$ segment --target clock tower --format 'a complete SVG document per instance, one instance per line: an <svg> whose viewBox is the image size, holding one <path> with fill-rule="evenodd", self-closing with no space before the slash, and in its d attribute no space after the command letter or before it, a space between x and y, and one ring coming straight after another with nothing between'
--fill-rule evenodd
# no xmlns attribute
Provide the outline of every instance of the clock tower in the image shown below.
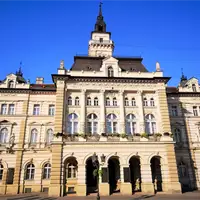
<svg viewBox="0 0 200 200"><path fill-rule="evenodd" d="M88 54L89 56L94 57L105 57L112 56L114 48L114 44L112 40L111 39L111 34L110 32L106 32L106 23L104 22L104 18L102 14L102 2L100 2L99 9L99 15L97 16L97 20L94 29L91 34L91 40L89 41Z"/></svg>

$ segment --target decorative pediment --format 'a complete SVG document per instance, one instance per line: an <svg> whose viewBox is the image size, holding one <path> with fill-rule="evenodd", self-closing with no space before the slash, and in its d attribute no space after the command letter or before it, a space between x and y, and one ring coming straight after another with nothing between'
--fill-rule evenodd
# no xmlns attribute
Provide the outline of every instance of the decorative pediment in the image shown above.
<svg viewBox="0 0 200 200"><path fill-rule="evenodd" d="M104 58L102 62L104 63L105 62L114 62L118 63L118 60L116 58L109 56L110 57L106 57L105 60Z"/></svg>

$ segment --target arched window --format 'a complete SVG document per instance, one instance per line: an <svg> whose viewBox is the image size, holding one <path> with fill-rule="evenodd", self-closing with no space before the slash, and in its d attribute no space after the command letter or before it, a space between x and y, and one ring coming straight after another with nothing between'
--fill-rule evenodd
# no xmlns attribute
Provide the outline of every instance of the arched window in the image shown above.
<svg viewBox="0 0 200 200"><path fill-rule="evenodd" d="M148 106L148 103L147 98L144 98L143 101L143 106Z"/></svg>
<svg viewBox="0 0 200 200"><path fill-rule="evenodd" d="M0 143L6 143L7 142L8 134L8 129L6 128L2 128L0 131Z"/></svg>
<svg viewBox="0 0 200 200"><path fill-rule="evenodd" d="M96 96L94 99L94 106L98 106L98 98Z"/></svg>
<svg viewBox="0 0 200 200"><path fill-rule="evenodd" d="M9 88L14 88L14 81L12 79L10 82L9 80L8 87Z"/></svg>
<svg viewBox="0 0 200 200"><path fill-rule="evenodd" d="M68 115L67 128L67 132L70 134L78 133L78 116L74 113Z"/></svg>
<svg viewBox="0 0 200 200"><path fill-rule="evenodd" d="M51 171L51 164L50 163L46 163L44 166L43 171L43 179L50 179Z"/></svg>
<svg viewBox="0 0 200 200"><path fill-rule="evenodd" d="M89 96L87 99L87 105L90 106L91 106L91 98Z"/></svg>
<svg viewBox="0 0 200 200"><path fill-rule="evenodd" d="M74 159L72 159L67 163L66 168L66 172L67 178L76 178L77 176L77 161Z"/></svg>
<svg viewBox="0 0 200 200"><path fill-rule="evenodd" d="M150 101L150 106L153 106L151 107L155 106L155 103L153 98L151 98Z"/></svg>
<svg viewBox="0 0 200 200"><path fill-rule="evenodd" d="M108 96L106 99L106 106L110 106L110 98Z"/></svg>
<svg viewBox="0 0 200 200"><path fill-rule="evenodd" d="M126 117L126 133L128 134L132 134L136 133L136 120L135 115L131 114L128 114Z"/></svg>
<svg viewBox="0 0 200 200"><path fill-rule="evenodd" d="M181 133L180 129L176 128L174 130L174 139L177 143L181 142Z"/></svg>
<svg viewBox="0 0 200 200"><path fill-rule="evenodd" d="M112 67L108 67L108 77L113 77L114 76L114 72Z"/></svg>
<svg viewBox="0 0 200 200"><path fill-rule="evenodd" d="M107 133L117 133L117 118L115 114L111 114L107 115L106 121L107 129Z"/></svg>
<svg viewBox="0 0 200 200"><path fill-rule="evenodd" d="M185 164L184 164L182 160L179 164L178 168L179 176L180 177L182 178L187 176L187 168Z"/></svg>
<svg viewBox="0 0 200 200"><path fill-rule="evenodd" d="M135 98L132 98L131 101L132 106L136 106L136 102Z"/></svg>
<svg viewBox="0 0 200 200"><path fill-rule="evenodd" d="M147 116L146 114L145 121L145 125L146 133L150 135L156 133L156 122L155 118L152 114L148 114Z"/></svg>
<svg viewBox="0 0 200 200"><path fill-rule="evenodd" d="M53 138L53 130L51 128L47 130L46 141L47 144L50 144L52 142Z"/></svg>
<svg viewBox="0 0 200 200"><path fill-rule="evenodd" d="M37 129L33 128L35 129L32 129L31 133L30 142L31 144L35 144L37 141L37 137L38 133Z"/></svg>
<svg viewBox="0 0 200 200"><path fill-rule="evenodd" d="M117 100L115 96L113 99L113 106L117 106Z"/></svg>
<svg viewBox="0 0 200 200"><path fill-rule="evenodd" d="M193 92L197 92L196 85L194 84L192 84L192 88Z"/></svg>
<svg viewBox="0 0 200 200"><path fill-rule="evenodd" d="M34 178L35 171L35 167L34 164L28 164L26 168L26 172L25 177L26 180L33 180Z"/></svg>
<svg viewBox="0 0 200 200"><path fill-rule="evenodd" d="M125 101L125 106L129 106L129 100L126 96Z"/></svg>
<svg viewBox="0 0 200 200"><path fill-rule="evenodd" d="M68 98L68 105L72 105L72 97L70 95Z"/></svg>
<svg viewBox="0 0 200 200"><path fill-rule="evenodd" d="M78 106L79 104L79 97L76 97L75 100L75 105Z"/></svg>
<svg viewBox="0 0 200 200"><path fill-rule="evenodd" d="M87 118L88 120L88 133L97 134L98 128L98 119L96 114L89 114Z"/></svg>
<svg viewBox="0 0 200 200"><path fill-rule="evenodd" d="M3 176L3 172L4 168L2 164L0 164L0 180L2 180Z"/></svg>

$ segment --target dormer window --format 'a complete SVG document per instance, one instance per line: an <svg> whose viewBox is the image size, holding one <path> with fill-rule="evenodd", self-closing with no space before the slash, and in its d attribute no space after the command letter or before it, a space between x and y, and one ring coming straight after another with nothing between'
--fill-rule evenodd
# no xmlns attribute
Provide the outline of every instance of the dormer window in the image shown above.
<svg viewBox="0 0 200 200"><path fill-rule="evenodd" d="M108 77L113 77L114 76L114 72L112 67L108 67Z"/></svg>
<svg viewBox="0 0 200 200"><path fill-rule="evenodd" d="M192 88L193 92L197 92L196 87L196 85L194 84L192 84Z"/></svg>
<svg viewBox="0 0 200 200"><path fill-rule="evenodd" d="M14 81L12 79L10 82L9 80L8 87L9 88L14 88Z"/></svg>

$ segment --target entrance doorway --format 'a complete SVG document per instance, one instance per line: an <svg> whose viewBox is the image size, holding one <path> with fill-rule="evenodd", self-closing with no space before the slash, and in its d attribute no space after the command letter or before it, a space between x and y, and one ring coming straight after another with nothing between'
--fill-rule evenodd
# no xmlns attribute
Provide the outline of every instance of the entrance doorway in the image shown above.
<svg viewBox="0 0 200 200"><path fill-rule="evenodd" d="M96 169L93 164L92 162L92 158L91 157L89 158L88 159L86 163L86 180L87 190L87 194L96 193L97 191L97 176L94 176L94 170Z"/></svg>
<svg viewBox="0 0 200 200"><path fill-rule="evenodd" d="M109 174L109 180L110 190L110 194L111 194L115 193L120 192L120 168L119 161L118 157L111 157L108 162Z"/></svg>
<svg viewBox="0 0 200 200"><path fill-rule="evenodd" d="M160 157L156 156L154 156L151 160L151 167L152 177L152 181L154 185L155 194L157 192L163 191L162 190L162 179L161 166Z"/></svg>
<svg viewBox="0 0 200 200"><path fill-rule="evenodd" d="M141 192L141 179L140 164L140 158L135 156L133 156L129 161L130 173L132 188L132 193L139 192Z"/></svg>

